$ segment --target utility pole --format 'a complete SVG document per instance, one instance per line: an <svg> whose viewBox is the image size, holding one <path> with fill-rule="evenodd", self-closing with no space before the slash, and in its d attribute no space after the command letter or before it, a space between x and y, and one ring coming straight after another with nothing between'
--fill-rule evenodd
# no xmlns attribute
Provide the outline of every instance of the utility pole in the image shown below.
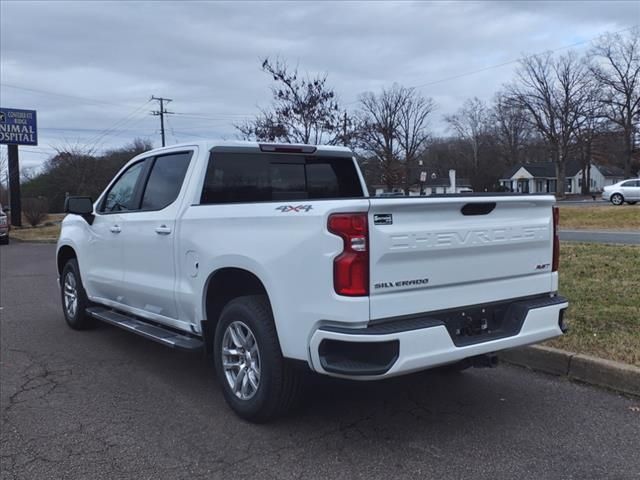
<svg viewBox="0 0 640 480"><path fill-rule="evenodd" d="M9 188L11 215L11 224L18 227L22 226L21 218L22 216L21 201L20 184L19 161L18 145L14 144L10 144L8 147L8 168Z"/></svg>
<svg viewBox="0 0 640 480"><path fill-rule="evenodd" d="M347 121L348 119L346 109L344 113L343 124L343 142L344 146L349 146L349 143L347 135Z"/></svg>
<svg viewBox="0 0 640 480"><path fill-rule="evenodd" d="M159 106L160 106L159 110L150 112L154 116L160 116L162 146L165 147L165 136L164 119L164 115L174 114L174 112L170 112L166 110L165 105L165 101L167 105L173 99L158 97L152 95L151 100L155 100L159 102Z"/></svg>

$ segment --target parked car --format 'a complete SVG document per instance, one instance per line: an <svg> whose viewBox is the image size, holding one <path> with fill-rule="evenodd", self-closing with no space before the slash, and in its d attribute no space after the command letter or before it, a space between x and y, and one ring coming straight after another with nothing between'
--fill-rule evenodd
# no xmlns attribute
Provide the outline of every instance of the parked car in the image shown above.
<svg viewBox="0 0 640 480"><path fill-rule="evenodd" d="M640 179L628 179L609 186L605 186L602 193L602 199L609 201L615 205L621 205L625 202L631 205L633 205L640 201Z"/></svg>
<svg viewBox="0 0 640 480"><path fill-rule="evenodd" d="M8 217L1 203L0 206L0 244L5 244L5 245L9 243L9 234L10 226Z"/></svg>
<svg viewBox="0 0 640 480"><path fill-rule="evenodd" d="M298 394L303 369L346 379L375 380L441 366L492 366L497 351L546 340L563 334L566 299L558 295L558 219L554 196L470 196L384 198L370 197L352 152L342 147L206 142L155 149L129 161L94 203L89 197L69 197L57 247L57 260L63 313L71 329L89 328L95 320L104 321L174 348L210 351L225 400L238 415L253 421L265 421L285 411Z"/></svg>

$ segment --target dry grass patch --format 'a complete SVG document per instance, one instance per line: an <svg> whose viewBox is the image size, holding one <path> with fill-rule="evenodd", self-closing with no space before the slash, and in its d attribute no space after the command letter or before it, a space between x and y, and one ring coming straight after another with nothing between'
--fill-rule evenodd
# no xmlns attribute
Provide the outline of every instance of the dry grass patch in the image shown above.
<svg viewBox="0 0 640 480"><path fill-rule="evenodd" d="M24 241L57 241L60 231L60 224L56 224L52 226L24 227L12 227L9 234L10 239L16 239Z"/></svg>
<svg viewBox="0 0 640 480"><path fill-rule="evenodd" d="M600 229L609 230L640 230L640 209L638 206L625 205L621 206L604 206L582 207L560 206L560 228L565 229L592 229L596 230Z"/></svg>
<svg viewBox="0 0 640 480"><path fill-rule="evenodd" d="M570 307L567 313L570 329L568 334L560 338L547 342L552 346L579 353L583 353L640 366L640 246L584 244L571 244L561 243L560 293L569 299Z"/></svg>

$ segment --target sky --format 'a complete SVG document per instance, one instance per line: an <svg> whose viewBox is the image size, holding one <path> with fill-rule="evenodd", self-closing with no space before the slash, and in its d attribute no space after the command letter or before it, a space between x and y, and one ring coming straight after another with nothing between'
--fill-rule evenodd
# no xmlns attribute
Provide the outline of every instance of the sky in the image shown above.
<svg viewBox="0 0 640 480"><path fill-rule="evenodd" d="M219 138L236 139L234 124L251 117L269 103L271 78L259 69L264 57L280 57L304 73L326 73L342 104L356 110L359 94L398 84L418 88L423 95L433 98L438 106L430 123L435 135L448 134L444 116L456 112L466 98L477 96L489 103L498 89L513 78L519 57L553 50L561 54L571 49L584 54L592 41L604 33L621 31L640 24L640 1L605 1L389 2L379 1L233 2L39 1L0 0L0 107L34 109L38 111L39 146L20 147L21 167L38 168L58 146L78 145L99 152L129 143L136 137L147 138L160 147L159 118L149 113L159 106L148 99L153 95L174 99L168 106L167 144Z"/></svg>

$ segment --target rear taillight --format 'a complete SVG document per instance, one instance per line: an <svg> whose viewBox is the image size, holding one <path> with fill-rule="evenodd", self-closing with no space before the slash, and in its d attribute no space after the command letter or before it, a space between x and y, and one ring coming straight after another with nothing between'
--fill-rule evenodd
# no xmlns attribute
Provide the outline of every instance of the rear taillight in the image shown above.
<svg viewBox="0 0 640 480"><path fill-rule="evenodd" d="M552 267L552 271L554 272L558 271L559 263L560 248L559 233L559 209L557 206L553 206L553 248Z"/></svg>
<svg viewBox="0 0 640 480"><path fill-rule="evenodd" d="M337 294L348 296L367 296L369 292L369 265L368 242L368 225L366 213L340 213L330 215L328 221L328 230L332 233L341 237L344 243L343 251L334 259L334 288Z"/></svg>

